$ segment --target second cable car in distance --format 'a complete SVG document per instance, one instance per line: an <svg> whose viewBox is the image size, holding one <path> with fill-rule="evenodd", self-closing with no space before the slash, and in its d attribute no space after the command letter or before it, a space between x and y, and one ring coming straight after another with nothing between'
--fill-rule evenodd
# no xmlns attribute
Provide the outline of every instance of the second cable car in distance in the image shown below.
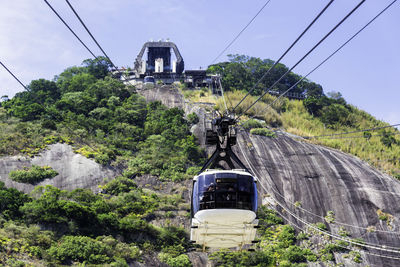
<svg viewBox="0 0 400 267"><path fill-rule="evenodd" d="M231 149L231 146L236 144L236 136L234 127L235 119L223 116L212 121L212 129L206 131L206 144L213 144L217 146L216 150L203 167L199 174L193 178L193 185L191 207L191 241L200 245L204 248L233 248L237 247L241 248L248 244L252 244L255 238L258 221L256 214L258 205L257 180L247 169ZM233 161L242 169L235 169ZM206 167L223 169L222 170L210 169Z"/></svg>

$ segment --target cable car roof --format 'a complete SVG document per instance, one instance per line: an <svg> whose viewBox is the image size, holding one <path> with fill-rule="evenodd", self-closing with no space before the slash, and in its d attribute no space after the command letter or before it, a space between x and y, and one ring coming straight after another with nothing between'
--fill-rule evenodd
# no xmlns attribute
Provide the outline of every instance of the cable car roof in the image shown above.
<svg viewBox="0 0 400 267"><path fill-rule="evenodd" d="M258 182L258 178L254 176L245 170L244 169L240 169L224 170L210 169L206 169L206 170L193 178L194 181L197 181L198 177L204 174L209 174L226 173L232 173L244 175L252 176L255 182Z"/></svg>

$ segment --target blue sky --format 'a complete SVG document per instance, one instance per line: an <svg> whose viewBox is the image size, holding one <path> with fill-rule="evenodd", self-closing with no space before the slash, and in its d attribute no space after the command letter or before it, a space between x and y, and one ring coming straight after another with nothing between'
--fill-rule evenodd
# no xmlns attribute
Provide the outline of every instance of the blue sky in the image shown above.
<svg viewBox="0 0 400 267"><path fill-rule="evenodd" d="M168 38L176 43L185 61L186 69L204 68L210 63L253 16L266 1L262 0L216 0L212 1L198 0L70 0L89 28L117 66L131 66L143 44L150 39L156 40ZM398 104L400 97L398 77L400 76L400 0L331 60L309 77L310 79L322 85L325 91L340 91L348 102L389 123L400 123L400 109ZM2 0L0 4L0 60L5 64L27 85L31 80L42 78L51 79L69 66L78 65L90 55L57 18L43 1L21 0L8 1ZM272 0L253 23L219 60L226 60L226 54L243 54L255 57L277 59L328 2L327 0ZM325 58L388 4L392 0L367 0L353 16L349 19L300 65L293 72L304 75ZM336 0L326 12L287 56L281 62L290 67L360 1L356 0ZM68 7L64 0L48 0L96 54L100 53ZM23 89L5 70L0 68L0 95L13 95Z"/></svg>

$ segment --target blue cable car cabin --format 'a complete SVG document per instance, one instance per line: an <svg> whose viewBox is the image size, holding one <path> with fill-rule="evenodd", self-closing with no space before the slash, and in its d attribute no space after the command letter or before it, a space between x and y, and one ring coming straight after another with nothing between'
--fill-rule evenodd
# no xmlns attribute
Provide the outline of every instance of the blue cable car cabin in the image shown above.
<svg viewBox="0 0 400 267"><path fill-rule="evenodd" d="M192 201L192 219L191 240L205 247L217 247L221 248L242 247L246 244L251 244L255 237L256 230L255 227L258 223L256 216L257 204L258 206L256 179L249 173L243 170L207 170L194 178L193 182Z"/></svg>

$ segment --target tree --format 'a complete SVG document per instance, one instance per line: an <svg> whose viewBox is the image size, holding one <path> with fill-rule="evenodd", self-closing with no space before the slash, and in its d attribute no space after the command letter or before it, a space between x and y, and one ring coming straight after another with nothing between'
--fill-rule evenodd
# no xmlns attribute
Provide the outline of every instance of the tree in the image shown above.
<svg viewBox="0 0 400 267"><path fill-rule="evenodd" d="M1 97L1 101L4 102L9 101L9 99L8 95L4 95Z"/></svg>
<svg viewBox="0 0 400 267"><path fill-rule="evenodd" d="M332 126L336 124L348 124L348 120L347 120L350 113L348 109L342 105L338 104L331 104L333 105L326 106L322 108L321 113L321 120L329 126Z"/></svg>
<svg viewBox="0 0 400 267"><path fill-rule="evenodd" d="M89 73L98 79L102 79L106 77L110 70L112 65L110 61L107 58L100 56L95 59L88 59L84 60L82 64L86 67L87 67Z"/></svg>
<svg viewBox="0 0 400 267"><path fill-rule="evenodd" d="M38 79L40 80L33 80L28 87L30 90L30 94L33 101L37 103L43 104L48 103L46 104L51 104L58 100L60 96L60 90L55 82L43 79Z"/></svg>

